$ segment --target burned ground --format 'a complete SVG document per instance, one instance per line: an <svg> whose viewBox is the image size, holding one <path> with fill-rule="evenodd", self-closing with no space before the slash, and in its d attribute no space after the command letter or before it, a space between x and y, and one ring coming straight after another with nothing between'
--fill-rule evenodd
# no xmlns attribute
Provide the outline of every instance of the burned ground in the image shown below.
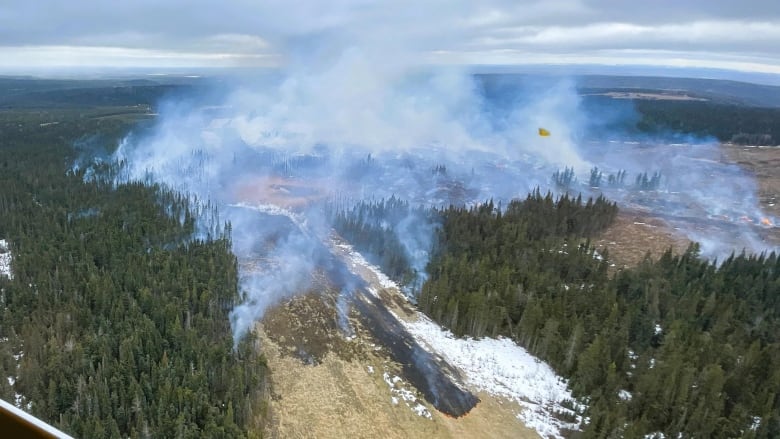
<svg viewBox="0 0 780 439"><path fill-rule="evenodd" d="M614 269L633 266L642 261L646 256L657 257L670 248L677 254L683 251L693 242L682 232L694 230L702 237L713 235L733 237L735 251L739 252L741 247L738 239L741 232L748 231L758 239L764 248L775 249L780 245L780 227L776 224L769 225L761 224L761 218L724 218L700 216L695 213L672 215L662 209L652 210L621 205L621 209L614 223L593 241L600 249L607 248ZM777 201L780 196L780 150L776 147L748 147L736 145L720 145L720 160L725 163L736 163L744 171L753 175L757 181L759 208L769 218L780 218L780 206Z"/></svg>
<svg viewBox="0 0 780 439"><path fill-rule="evenodd" d="M270 421L265 433L271 437L327 437L394 438L417 437L444 438L477 437L516 438L535 438L537 434L523 425L515 416L523 409L517 403L483 393L477 395L480 401L468 414L455 419L435 410L411 384L403 378L404 365L395 362L391 351L380 344L359 314L352 312L349 321L355 336L345 338L339 328L334 291L323 291L291 299L270 310L257 328L272 374L274 397L269 408ZM426 407L431 419L421 416L411 409L419 405ZM417 399L409 404L397 395L401 392L408 392ZM392 299L396 294L380 289L380 295L396 303L402 301ZM307 352L306 357L300 354L302 350Z"/></svg>
<svg viewBox="0 0 780 439"><path fill-rule="evenodd" d="M764 211L774 216L780 216L780 205L777 204L780 197L780 147L754 147L735 145L723 145L723 159L736 163L741 167L755 176L758 183L758 194L761 206Z"/></svg>
<svg viewBox="0 0 780 439"><path fill-rule="evenodd" d="M339 321L338 297L344 286L320 284L307 294L289 300L268 311L259 329L272 370L275 395L280 395L271 404L271 436L280 437L480 437L537 437L535 433L521 424L516 417L521 408L515 403L481 393L475 395L481 400L470 412L456 419L437 411L430 402L422 402L426 395L404 380L400 380L432 414L432 420L421 417L402 403L394 404L394 395L382 375L406 377L405 364L394 360L399 357L382 337L394 331L392 327L376 328L376 321L364 316L380 308L404 319L414 315L413 307L396 294L376 286L376 296L357 294L353 297L353 309L347 320L355 335L346 337ZM624 206L613 225L591 241L600 248L608 248L612 271L635 265L647 256L655 258L671 247L676 252L683 252L690 243L680 229L694 228L705 234L715 230L728 232L729 228L751 226L767 242L777 242L778 228L740 224L694 215L671 215L635 206ZM780 169L773 165L780 159L775 150L724 146L722 160L734 160L744 169L757 175L761 207L770 216L778 213L775 201L780 191ZM360 275L375 287L379 282L369 272Z"/></svg>

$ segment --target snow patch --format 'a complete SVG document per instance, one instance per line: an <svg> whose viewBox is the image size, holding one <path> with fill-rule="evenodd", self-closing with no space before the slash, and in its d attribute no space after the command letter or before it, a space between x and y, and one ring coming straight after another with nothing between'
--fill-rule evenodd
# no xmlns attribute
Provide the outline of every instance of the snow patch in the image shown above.
<svg viewBox="0 0 780 439"><path fill-rule="evenodd" d="M427 351L441 356L452 366L460 370L467 383L479 390L516 401L525 409L516 417L527 426L535 430L543 437L563 438L561 430L578 430L583 421L581 414L587 407L575 401L565 379L556 375L550 366L535 357L509 339L503 337L496 339L486 337L479 340L470 338L460 339L442 328L421 312L417 312L417 320L412 323L393 315ZM371 264L349 244L335 243L349 259L351 268L362 267L372 272L382 288L400 290L399 286L391 280L377 267ZM421 409L410 404L413 394L400 386L402 381L400 377L392 377L385 371L383 378L392 392L391 401L397 405L402 398L410 408L421 416L431 419L430 412L420 405ZM375 289L368 287L369 294L380 296Z"/></svg>
<svg viewBox="0 0 780 439"><path fill-rule="evenodd" d="M467 383L480 390L496 395L515 400L525 408L518 416L521 421L544 437L563 438L561 430L568 429L577 430L583 418L578 413L563 404L574 407L580 412L584 411L584 406L575 402L564 378L558 377L549 365L534 357L507 337L495 339L486 337L478 340L470 338L458 339L451 332L444 330L425 315L418 313L418 320L414 322L406 322L399 318L409 331L426 349L439 354L449 363L462 371ZM572 422L559 419L559 414L576 421Z"/></svg>
<svg viewBox="0 0 780 439"><path fill-rule="evenodd" d="M631 369L636 369L636 361L639 357L634 351L629 349L627 353L629 360L629 364ZM628 375L631 376L631 372L627 372Z"/></svg>
<svg viewBox="0 0 780 439"><path fill-rule="evenodd" d="M358 252L349 244L342 243L338 243L337 246L345 251L352 268L359 266L366 268L374 274L382 288L392 288L400 290L399 285L389 278L376 266L371 264ZM373 288L369 288L369 292L378 297L377 291Z"/></svg>
<svg viewBox="0 0 780 439"><path fill-rule="evenodd" d="M752 422L750 427L750 430L755 431L759 428L761 424L762 418L758 416L753 416L752 418Z"/></svg>
<svg viewBox="0 0 780 439"><path fill-rule="evenodd" d="M626 401L630 401L633 397L631 393L625 389L621 389L618 393L618 396L621 400Z"/></svg>
<svg viewBox="0 0 780 439"><path fill-rule="evenodd" d="M412 411L416 413L417 415L431 420L432 416L425 406L421 404L418 403L418 404L413 407L412 406Z"/></svg>
<svg viewBox="0 0 780 439"><path fill-rule="evenodd" d="M10 251L10 247L8 243L5 239L0 239L0 276L4 276L9 279L13 279L13 273L11 267L12 259L12 255Z"/></svg>
<svg viewBox="0 0 780 439"><path fill-rule="evenodd" d="M432 416L429 410L423 405L419 401L414 392L405 387L403 379L398 376L391 376L386 370L383 374L383 379L390 389L391 395L391 403L394 405L398 405L401 400L417 415L428 419L432 419Z"/></svg>

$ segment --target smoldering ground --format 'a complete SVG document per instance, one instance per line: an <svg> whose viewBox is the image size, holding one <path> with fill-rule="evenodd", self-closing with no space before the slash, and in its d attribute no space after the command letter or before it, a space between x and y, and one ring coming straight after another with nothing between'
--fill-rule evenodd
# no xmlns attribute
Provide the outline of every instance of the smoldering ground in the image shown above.
<svg viewBox="0 0 780 439"><path fill-rule="evenodd" d="M716 144L694 140L678 146L637 141L610 132L609 140L593 140L594 127L608 126L604 119L632 118L631 110L588 112L576 90L576 81L531 76L499 78L477 77L456 66L432 66L421 53L435 52L444 27L451 29L454 23L468 23L479 6L471 2L403 2L377 14L367 5L342 1L325 11L319 6L292 9L277 2L268 2L269 13L258 19L266 30L266 39L280 51L281 69L232 81L226 77L210 92L162 103L156 127L145 134L125 139L114 156L126 163L122 179L151 179L216 204L223 220L231 222L234 249L244 267L264 262L271 268L242 272L244 303L232 310L234 336L239 339L270 305L305 288L314 268L322 263L322 241L327 240L331 229L322 206L328 202L348 206L360 201L398 196L414 206L468 205L490 199L499 202L526 195L530 189L578 192L593 195L603 192L627 206L685 216L761 217L751 177L717 159ZM406 222L392 228L422 274L434 230ZM628 176L619 184L592 184L588 173L596 166L607 183L611 174ZM569 166L574 177L564 187L550 180L552 174ZM736 223L747 234L741 245L762 246L752 237L752 225ZM707 247L709 255L718 255L732 250L732 244ZM648 186L635 176L657 173L661 177ZM543 138L536 133L541 126L553 134Z"/></svg>
<svg viewBox="0 0 780 439"><path fill-rule="evenodd" d="M303 289L323 257L319 252L331 229L322 206L328 202L348 206L362 200L401 197L415 206L467 205L490 199L500 202L523 196L535 188L593 195L604 193L627 207L672 216L726 221L734 226L727 233L732 239L737 229L738 240L726 240L707 231L704 251L707 256L723 256L743 246L752 251L765 250L754 230L764 216L759 209L753 177L719 159L718 144L697 138L671 145L660 139L593 139L589 121L600 116L584 112L573 81L558 82L537 78L505 85L501 94L488 90L484 80L456 70L428 71L415 67L404 74L371 78L370 68L352 51L323 73L281 73L248 86L246 82L213 105L214 95L207 106L192 99L186 106L173 102L163 106L157 126L147 136L129 139L121 145L115 156L126 161L125 179L151 178L220 206L221 219L232 223L233 247L241 261L265 261L275 268L242 274L245 302L233 311L234 336L240 337L269 306ZM434 229L410 225L393 228L418 267L424 268ZM569 166L577 178L566 187L557 186L550 175ZM642 187L635 179L644 172L662 176L654 187ZM619 184L609 184L609 176L623 172L628 176ZM701 229L682 230L694 241L703 238ZM593 167L603 174L597 185L589 179ZM550 137L539 137L536 130L542 125L553 133ZM359 93L350 65L361 71ZM272 219L278 215L291 219L291 223ZM685 229L687 221L674 224Z"/></svg>

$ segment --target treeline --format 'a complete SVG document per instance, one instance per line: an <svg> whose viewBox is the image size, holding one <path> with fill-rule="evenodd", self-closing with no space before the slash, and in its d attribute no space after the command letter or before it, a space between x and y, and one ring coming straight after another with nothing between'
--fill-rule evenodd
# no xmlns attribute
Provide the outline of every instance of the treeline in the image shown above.
<svg viewBox="0 0 780 439"><path fill-rule="evenodd" d="M327 215L331 221L336 232L349 242L366 257L368 261L380 267L387 276L400 283L406 285L413 281L419 274L415 270L423 271L424 267L415 267L414 249L409 249L410 242L421 244L417 238L430 242L430 231L437 220L435 212L420 207L414 208L405 200L392 196L391 198L374 201L361 201L349 207L340 207L334 203L327 207ZM416 249L420 251L426 251L429 249Z"/></svg>
<svg viewBox="0 0 780 439"><path fill-rule="evenodd" d="M16 81L0 79L0 108L7 109L36 108L76 108L122 106L148 105L154 104L164 97L176 94L183 94L193 89L193 85L185 84L162 84L146 81L79 81L75 80L51 81L20 80Z"/></svg>
<svg viewBox="0 0 780 439"><path fill-rule="evenodd" d="M717 138L719 141L753 145L780 145L780 108L766 108L701 101L671 100L634 100L635 106L640 117L635 126L640 133L666 133L672 131L699 136L709 136Z"/></svg>
<svg viewBox="0 0 780 439"><path fill-rule="evenodd" d="M625 184L625 180L628 174L626 170L619 170L614 174L608 174L604 179L604 173L597 167L592 167L587 185L591 188L599 188L603 187L645 191L657 190L661 187L662 175L659 170L650 175L646 172L638 173L635 178L633 186ZM554 186L560 191L570 191L576 189L578 182L574 169L566 166L563 171L557 170L552 174L551 181Z"/></svg>
<svg viewBox="0 0 780 439"><path fill-rule="evenodd" d="M13 279L0 278L0 396L76 437L241 437L257 431L265 411L266 365L249 337L234 350L228 314L239 300L237 263L230 251L230 235L221 234L202 241L192 239L196 220L189 200L176 193L144 184L111 185L100 179L84 179L85 170L67 171L75 156L70 144L85 134L101 133L111 136L123 125L112 122L105 134L102 119L85 119L65 112L59 124L42 129L31 112L3 113L0 128L0 237L8 240L13 256Z"/></svg>
<svg viewBox="0 0 780 439"><path fill-rule="evenodd" d="M577 306L566 298L583 298L585 290L590 290L605 282L607 266L603 256L596 253L584 237L592 235L610 224L617 213L617 206L600 197L583 203L580 197L563 196L556 199L550 194L543 195L537 190L526 199L511 201L504 210L490 202L472 208L452 207L441 212L442 224L433 258L428 268L430 278L423 287L417 302L423 311L458 335L493 336L504 334L525 341L524 345L538 345L540 353L556 342L558 334L549 328L544 338L532 330L545 312L536 306L523 318L527 305L537 297L555 291L560 306Z"/></svg>
<svg viewBox="0 0 780 439"><path fill-rule="evenodd" d="M451 208L442 212L442 224L435 254L429 265L429 279L423 287L418 302L424 312L459 335L484 336L506 335L549 363L571 383L576 395L588 403L587 422L582 433L572 433L583 437L641 437L658 431L669 437L728 437L771 438L780 436L780 262L777 256L733 256L719 265L700 259L696 245L680 256L668 252L656 261L647 258L638 268L622 270L612 277L607 273L607 254L598 254L586 238L608 226L617 210L604 199L586 203L566 197L555 201L536 192L523 202L512 202L505 211L489 203L473 208Z"/></svg>

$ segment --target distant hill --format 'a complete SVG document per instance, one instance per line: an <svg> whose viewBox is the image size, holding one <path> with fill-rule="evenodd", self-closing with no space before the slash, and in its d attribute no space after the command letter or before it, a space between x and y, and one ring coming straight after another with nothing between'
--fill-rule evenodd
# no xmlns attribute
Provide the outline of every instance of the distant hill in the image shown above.
<svg viewBox="0 0 780 439"><path fill-rule="evenodd" d="M644 90L667 91L681 91L693 96L709 100L716 103L775 108L780 107L780 87L726 80L661 77L586 75L577 77L577 86L581 93L590 93L603 90Z"/></svg>
<svg viewBox="0 0 780 439"><path fill-rule="evenodd" d="M59 108L109 106L121 106L145 104L155 104L161 97L177 92L183 92L194 87L195 85L173 79L157 80L146 79L108 80L43 79L22 77L0 77L0 109L19 108Z"/></svg>
<svg viewBox="0 0 780 439"><path fill-rule="evenodd" d="M591 75L574 76L500 73L475 75L482 85L486 97L495 103L498 108L509 109L528 94L537 89L545 90L565 78L571 79L581 97L581 110L589 116L585 135L592 137L635 135L648 135L666 137L686 136L691 135L703 138L714 138L722 142L755 145L780 145L780 87L727 80L659 77Z"/></svg>

